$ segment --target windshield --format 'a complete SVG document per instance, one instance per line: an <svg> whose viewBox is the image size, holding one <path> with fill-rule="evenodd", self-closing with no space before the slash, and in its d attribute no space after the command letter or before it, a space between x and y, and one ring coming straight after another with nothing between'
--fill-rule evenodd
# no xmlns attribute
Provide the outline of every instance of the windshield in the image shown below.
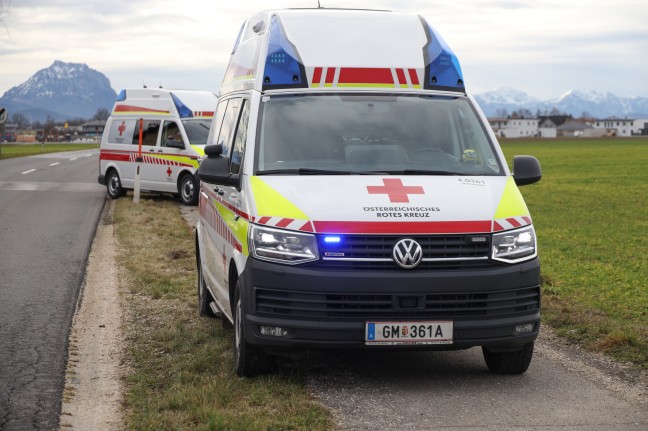
<svg viewBox="0 0 648 431"><path fill-rule="evenodd" d="M466 98L460 97L395 95L369 96L365 95L337 95L273 96L264 98L258 150L255 167L255 174L372 174L502 175L503 171L487 135Z"/></svg>
<svg viewBox="0 0 648 431"><path fill-rule="evenodd" d="M191 145L197 145L202 146L206 145L208 135L211 122L211 120L201 120L191 119L189 120L182 120L187 136Z"/></svg>

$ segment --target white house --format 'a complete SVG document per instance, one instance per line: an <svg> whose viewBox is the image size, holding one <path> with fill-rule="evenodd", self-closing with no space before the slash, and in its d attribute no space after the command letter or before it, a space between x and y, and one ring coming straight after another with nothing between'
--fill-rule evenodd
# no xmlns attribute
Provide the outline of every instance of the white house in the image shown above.
<svg viewBox="0 0 648 431"><path fill-rule="evenodd" d="M514 118L509 117L507 118L490 118L489 122L496 136L510 138L533 137L538 135L538 118L526 118L522 117Z"/></svg>
<svg viewBox="0 0 648 431"><path fill-rule="evenodd" d="M610 117L610 118L595 120L592 124L593 127L598 129L601 128L606 129L608 132L613 133L618 137L628 137L634 135L648 134L648 119L635 119Z"/></svg>

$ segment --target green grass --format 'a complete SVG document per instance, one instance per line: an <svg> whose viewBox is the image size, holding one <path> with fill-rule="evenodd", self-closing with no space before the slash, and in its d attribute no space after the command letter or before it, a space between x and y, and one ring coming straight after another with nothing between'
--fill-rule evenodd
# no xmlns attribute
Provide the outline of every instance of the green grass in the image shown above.
<svg viewBox="0 0 648 431"><path fill-rule="evenodd" d="M99 148L97 144L53 144L49 143L41 144L10 144L2 143L0 150L0 159L4 159L29 156L33 155L69 151Z"/></svg>
<svg viewBox="0 0 648 431"><path fill-rule="evenodd" d="M252 379L238 379L233 370L232 330L222 328L218 320L198 317L193 231L180 216L177 203L169 198L144 196L137 206L128 198L117 201L115 216L116 233L120 246L119 262L125 269L125 275L129 289L127 293L127 364L130 368L125 399L126 428L136 430L307 430L332 429L332 422L327 411L312 400L305 387L302 376L285 371Z"/></svg>
<svg viewBox="0 0 648 431"><path fill-rule="evenodd" d="M520 141L502 140L501 145L511 166L512 155L527 154L536 156L542 165L543 177L539 183L521 188L537 230L542 269L544 321L557 328L558 332L594 350L605 352L620 360L632 362L648 369L648 220L648 139L625 139L598 140L538 140Z"/></svg>

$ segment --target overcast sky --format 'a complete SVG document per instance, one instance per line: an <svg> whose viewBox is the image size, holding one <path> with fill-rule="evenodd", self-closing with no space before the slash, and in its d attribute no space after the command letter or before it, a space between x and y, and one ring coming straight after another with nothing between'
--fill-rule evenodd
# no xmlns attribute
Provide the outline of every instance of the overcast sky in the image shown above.
<svg viewBox="0 0 648 431"><path fill-rule="evenodd" d="M555 98L569 89L607 91L623 96L648 96L648 0L605 0L601 2L578 0L392 0L356 1L321 0L321 6L385 9L420 13L437 29L459 57L468 92L479 93L503 86L515 88L542 99ZM84 63L108 76L115 90L143 85L218 91L241 22L256 12L270 8L317 7L317 0L235 1L205 0L0 0L9 4L8 14L0 25L0 95L25 81L38 70L48 67L56 60Z"/></svg>

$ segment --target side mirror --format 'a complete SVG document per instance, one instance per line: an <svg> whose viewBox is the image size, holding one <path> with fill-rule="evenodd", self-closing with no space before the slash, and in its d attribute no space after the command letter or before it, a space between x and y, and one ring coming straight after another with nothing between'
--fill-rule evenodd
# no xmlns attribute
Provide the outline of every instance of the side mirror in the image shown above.
<svg viewBox="0 0 648 431"><path fill-rule="evenodd" d="M201 181L214 184L228 186L240 187L240 175L230 173L229 158L222 156L222 145L207 145L205 148L205 157L202 161L198 169L197 174Z"/></svg>
<svg viewBox="0 0 648 431"><path fill-rule="evenodd" d="M177 141L173 139L170 139L165 142L165 146L169 148L180 149L185 149L185 147L183 143L179 141Z"/></svg>
<svg viewBox="0 0 648 431"><path fill-rule="evenodd" d="M542 175L540 164L536 158L532 156L520 155L522 156L514 156L513 161L513 175L515 182L518 186L528 185L537 182L541 179Z"/></svg>

